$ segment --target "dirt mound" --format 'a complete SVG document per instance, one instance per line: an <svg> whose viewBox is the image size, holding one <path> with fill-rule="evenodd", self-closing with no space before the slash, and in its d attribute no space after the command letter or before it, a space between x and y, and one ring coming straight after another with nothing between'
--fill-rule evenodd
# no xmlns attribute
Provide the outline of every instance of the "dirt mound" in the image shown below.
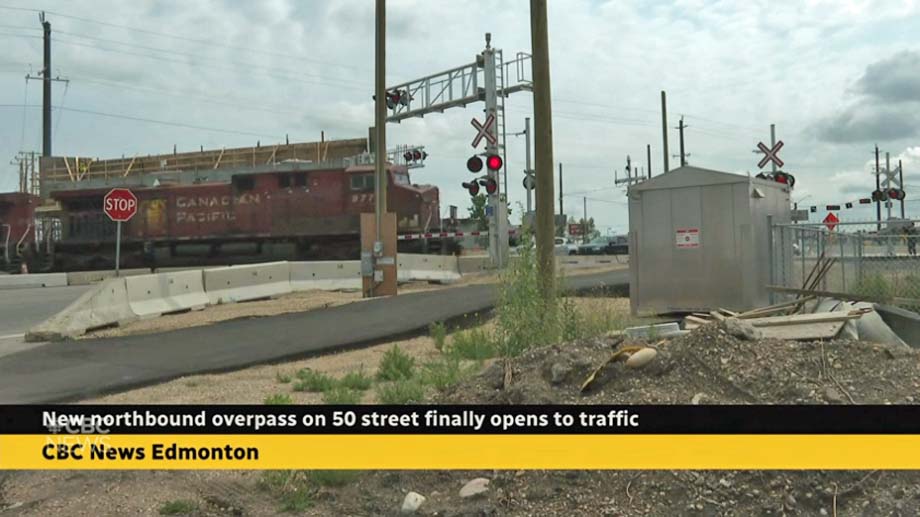
<svg viewBox="0 0 920 517"><path fill-rule="evenodd" d="M482 374L438 397L438 403L527 404L571 403L594 404L752 404L914 404L920 392L920 351L904 347L843 340L820 342L799 342L767 339L750 341L736 338L728 334L723 326L712 324L700 328L685 336L648 344L659 352L647 366L638 369L627 368L622 361L611 363L601 370L587 392L581 393L582 382L599 366L606 362L617 348L647 344L640 342L624 342L614 337L556 345L531 350L510 362L512 383L503 389L504 363L495 363Z"/></svg>

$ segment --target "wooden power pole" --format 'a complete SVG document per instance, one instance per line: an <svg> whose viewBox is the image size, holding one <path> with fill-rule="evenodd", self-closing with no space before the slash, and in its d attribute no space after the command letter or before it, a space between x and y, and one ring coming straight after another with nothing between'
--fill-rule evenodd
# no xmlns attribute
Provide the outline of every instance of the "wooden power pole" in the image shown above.
<svg viewBox="0 0 920 517"><path fill-rule="evenodd" d="M554 217L553 146L548 31L547 14L547 0L531 0L531 23L534 113L535 117L535 170L537 187L536 192L536 230L537 264L541 290L544 300L548 301L555 295L554 238Z"/></svg>

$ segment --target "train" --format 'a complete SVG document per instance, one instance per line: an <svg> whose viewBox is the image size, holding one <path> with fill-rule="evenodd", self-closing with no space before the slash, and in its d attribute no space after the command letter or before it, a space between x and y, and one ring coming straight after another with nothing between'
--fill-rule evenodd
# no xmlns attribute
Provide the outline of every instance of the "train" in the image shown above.
<svg viewBox="0 0 920 517"><path fill-rule="evenodd" d="M7 229L3 249L4 269L11 272L94 270L114 268L117 225L103 213L103 197L114 186L129 187L138 199L137 214L121 226L121 268L218 265L277 260L332 260L355 259L360 256L360 213L374 212L374 166L366 159L342 158L319 160L289 159L226 167L185 168L131 176L118 171L105 177L60 182L43 172L43 197L26 194L0 194L0 226ZM408 165L390 162L386 166L388 211L396 213L398 233L422 233L441 230L439 191L434 185L412 183ZM399 252L453 253L440 241L399 241ZM81 168L64 160L68 174Z"/></svg>

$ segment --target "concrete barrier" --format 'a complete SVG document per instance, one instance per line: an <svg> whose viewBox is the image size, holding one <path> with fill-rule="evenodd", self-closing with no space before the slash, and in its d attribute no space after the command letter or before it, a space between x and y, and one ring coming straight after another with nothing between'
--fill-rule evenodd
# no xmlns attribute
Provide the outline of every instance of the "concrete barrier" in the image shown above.
<svg viewBox="0 0 920 517"><path fill-rule="evenodd" d="M0 289L17 288L56 287L64 286L68 285L67 280L67 275L64 273L44 273L42 274L24 274L0 275Z"/></svg>
<svg viewBox="0 0 920 517"><path fill-rule="evenodd" d="M290 262L290 282L292 290L299 291L315 289L324 290L355 289L361 289L362 281L360 270L360 261L355 260L351 261L327 261L305 262Z"/></svg>
<svg viewBox="0 0 920 517"><path fill-rule="evenodd" d="M274 262L262 264L222 267L203 270L205 291L211 304L229 303L273 297L292 292L290 280L290 267L288 262Z"/></svg>
<svg viewBox="0 0 920 517"><path fill-rule="evenodd" d="M87 285L97 283L109 278L115 278L115 270L103 270L101 271L86 271L70 272L66 273L67 285ZM150 274L151 270L147 268L137 268L133 269L123 269L118 274L122 277Z"/></svg>
<svg viewBox="0 0 920 517"><path fill-rule="evenodd" d="M124 277L107 280L88 291L67 307L47 320L32 328L26 333L25 340L30 342L39 341L52 341L75 337L83 334L88 330L101 327L121 324L136 320L137 316L130 310L126 285Z"/></svg>
<svg viewBox="0 0 920 517"><path fill-rule="evenodd" d="M398 255L397 278L401 281L421 280L438 281L451 281L458 280L461 276L458 267L458 258L450 255L428 255L403 253Z"/></svg>
<svg viewBox="0 0 920 517"><path fill-rule="evenodd" d="M488 255L483 256L477 255L469 255L465 256L461 255L458 259L458 269L459 273L465 275L465 274L478 273L492 269L491 265L491 261Z"/></svg>
<svg viewBox="0 0 920 517"><path fill-rule="evenodd" d="M149 318L171 313L202 308L209 304L209 299L204 290L202 270L189 270L191 271L173 272L152 274L129 277L125 279L128 296L128 302L132 311L141 318Z"/></svg>

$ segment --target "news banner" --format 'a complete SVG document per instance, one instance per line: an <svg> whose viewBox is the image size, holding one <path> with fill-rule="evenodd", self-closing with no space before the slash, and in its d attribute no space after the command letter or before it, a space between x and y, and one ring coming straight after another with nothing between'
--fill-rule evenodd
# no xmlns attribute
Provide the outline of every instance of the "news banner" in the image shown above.
<svg viewBox="0 0 920 517"><path fill-rule="evenodd" d="M0 410L0 469L611 469L920 469L920 406L786 406L764 405L703 406L649 405L397 406L131 405L1 405Z"/></svg>

